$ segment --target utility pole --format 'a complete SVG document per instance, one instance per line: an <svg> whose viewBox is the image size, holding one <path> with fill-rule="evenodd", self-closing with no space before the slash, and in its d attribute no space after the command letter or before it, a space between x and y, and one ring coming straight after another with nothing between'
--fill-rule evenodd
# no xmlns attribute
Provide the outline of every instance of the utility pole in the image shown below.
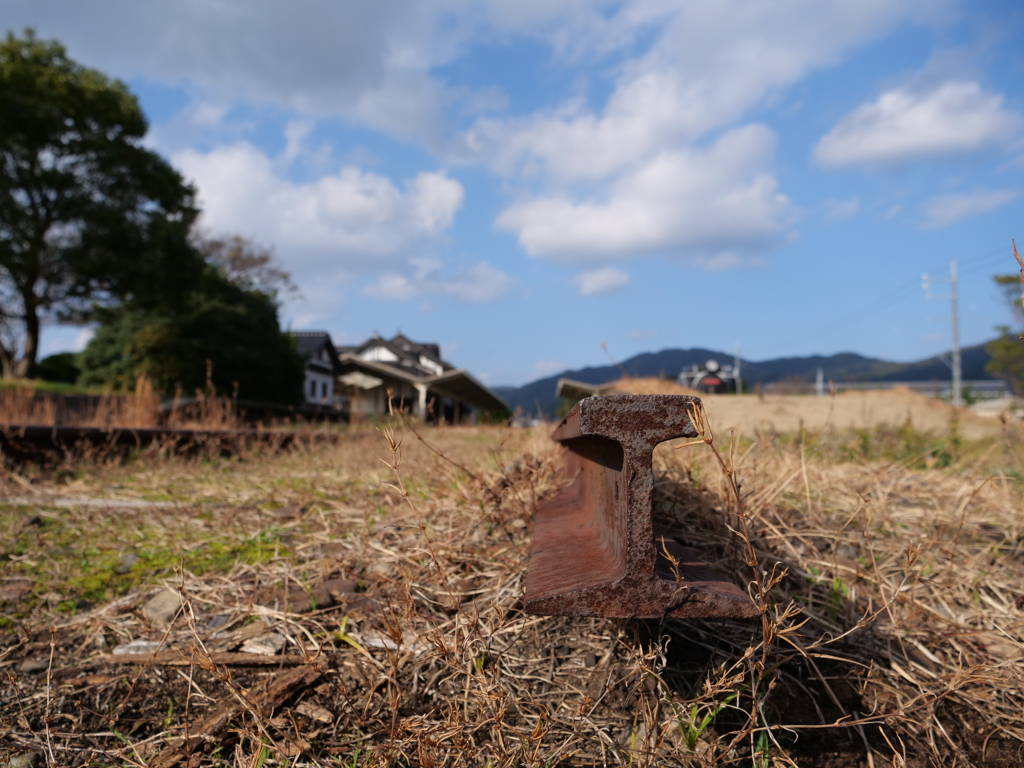
<svg viewBox="0 0 1024 768"><path fill-rule="evenodd" d="M818 366L816 376L816 382L815 387L817 396L820 397L824 396L824 379L823 368L819 367Z"/></svg>
<svg viewBox="0 0 1024 768"><path fill-rule="evenodd" d="M737 344L734 359L734 365L733 369L735 378L736 390L736 394L742 394L741 363L741 348L739 344Z"/></svg>
<svg viewBox="0 0 1024 768"><path fill-rule="evenodd" d="M951 260L950 265L951 307L952 333L952 397L953 405L958 407L962 405L962 376L958 303L958 277L957 264L955 260Z"/></svg>
<svg viewBox="0 0 1024 768"><path fill-rule="evenodd" d="M947 298L951 301L952 345L952 360L946 360L939 356L951 369L952 374L951 399L953 405L958 407L963 404L962 395L962 374L959 323L958 294L958 273L956 260L951 260L949 278L940 278L930 277L926 272L922 276L922 284L928 298L943 300ZM948 282L950 286L950 293L948 297L940 296L933 296L931 292L931 284L937 282Z"/></svg>

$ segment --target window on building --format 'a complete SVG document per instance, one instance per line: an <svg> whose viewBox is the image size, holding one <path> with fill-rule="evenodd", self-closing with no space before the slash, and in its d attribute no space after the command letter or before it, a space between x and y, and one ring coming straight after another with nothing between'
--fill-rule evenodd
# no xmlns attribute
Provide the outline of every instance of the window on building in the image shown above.
<svg viewBox="0 0 1024 768"><path fill-rule="evenodd" d="M324 399L327 397L327 382L322 382L321 385L321 398Z"/></svg>
<svg viewBox="0 0 1024 768"><path fill-rule="evenodd" d="M315 398L316 396L316 383L313 379L310 382L310 397Z"/></svg>

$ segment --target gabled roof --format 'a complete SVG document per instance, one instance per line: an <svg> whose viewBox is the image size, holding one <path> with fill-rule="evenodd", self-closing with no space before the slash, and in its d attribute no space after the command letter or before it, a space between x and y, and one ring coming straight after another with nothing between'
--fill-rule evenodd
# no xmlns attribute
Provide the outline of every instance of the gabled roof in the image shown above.
<svg viewBox="0 0 1024 768"><path fill-rule="evenodd" d="M300 331L290 333L295 339L297 352L308 368L313 368L328 372L333 372L337 364L338 354L328 333L321 331ZM327 354L325 360L322 354L325 350Z"/></svg>
<svg viewBox="0 0 1024 768"><path fill-rule="evenodd" d="M399 332L391 340L385 340L376 334L353 351L354 355L361 356L374 347L383 348L392 354L397 360L382 360L372 361L423 377L438 375L438 367L443 372L456 369L451 364L444 361L439 357L439 345L413 342Z"/></svg>
<svg viewBox="0 0 1024 768"><path fill-rule="evenodd" d="M607 394L614 387L616 382L612 382L605 384L596 385L565 378L560 378L557 383L555 393L557 397L563 397L575 401L591 396Z"/></svg>
<svg viewBox="0 0 1024 768"><path fill-rule="evenodd" d="M452 368L438 375L423 376L391 363L363 360L357 354L347 353L339 356L339 366L342 373L340 380L345 383L367 389L380 385L379 377L383 376L417 385L426 385L430 392L459 399L481 410L490 411L510 408L506 401L483 385L465 370ZM359 377L352 374L363 374Z"/></svg>

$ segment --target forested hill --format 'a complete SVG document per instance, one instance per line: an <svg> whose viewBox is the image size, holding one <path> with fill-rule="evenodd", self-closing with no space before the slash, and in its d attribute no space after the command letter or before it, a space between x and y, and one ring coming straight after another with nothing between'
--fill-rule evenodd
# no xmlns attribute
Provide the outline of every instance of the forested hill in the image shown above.
<svg viewBox="0 0 1024 768"><path fill-rule="evenodd" d="M748 385L765 384L799 377L813 382L820 366L827 381L928 381L949 379L949 368L937 356L905 364L869 358L853 353L841 353L837 355L781 358L757 362L742 359L742 374ZM593 384L605 383L619 378L623 374L618 366L606 365L565 371L518 387L493 387L513 408L520 407L526 413L542 412L551 416L557 404L555 389L558 379L562 377ZM673 376L694 364L701 365L711 357L724 364L733 362L733 355L726 352L698 348L689 350L669 349L654 353L642 353L623 362L621 366L629 375L638 377ZM989 358L983 345L962 349L963 379L970 380L993 378L983 370Z"/></svg>

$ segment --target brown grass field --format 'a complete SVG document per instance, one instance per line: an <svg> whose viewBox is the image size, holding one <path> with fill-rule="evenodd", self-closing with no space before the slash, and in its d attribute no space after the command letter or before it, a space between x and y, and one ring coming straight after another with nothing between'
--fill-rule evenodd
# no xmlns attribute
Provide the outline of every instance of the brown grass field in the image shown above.
<svg viewBox="0 0 1024 768"><path fill-rule="evenodd" d="M401 424L349 427L336 445L306 440L286 453L256 447L233 457L168 455L156 449L127 459L66 457L51 467L7 466L0 479L0 763L99 766L755 766L1011 766L1024 764L1024 451L1020 426L1013 419L978 421L908 393L868 393L854 397L706 397L715 445L740 483L738 504L710 446L660 447L656 455L658 517L739 584L766 595L761 619L648 622L528 616L520 611L534 509L562 483L560 449L548 439L552 427L423 427L418 436Z"/></svg>

